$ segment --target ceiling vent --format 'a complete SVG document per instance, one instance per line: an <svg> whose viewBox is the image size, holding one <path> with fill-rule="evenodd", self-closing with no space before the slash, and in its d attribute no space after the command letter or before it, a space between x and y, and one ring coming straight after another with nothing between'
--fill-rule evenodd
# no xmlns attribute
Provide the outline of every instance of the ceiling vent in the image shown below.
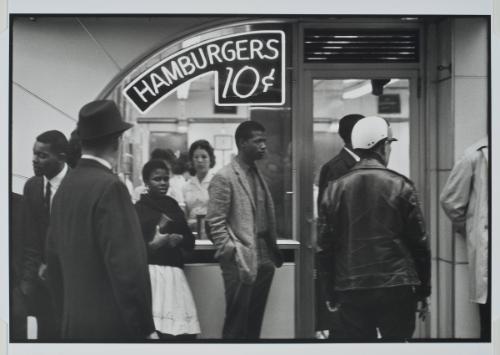
<svg viewBox="0 0 500 355"><path fill-rule="evenodd" d="M304 36L304 63L414 63L419 61L419 35L418 30L386 30L376 29L370 30L362 29L306 29Z"/></svg>

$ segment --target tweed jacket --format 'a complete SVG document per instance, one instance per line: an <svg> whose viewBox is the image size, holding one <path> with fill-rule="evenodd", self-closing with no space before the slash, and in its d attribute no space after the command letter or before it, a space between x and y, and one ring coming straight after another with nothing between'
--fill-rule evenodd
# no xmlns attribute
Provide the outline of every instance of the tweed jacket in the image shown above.
<svg viewBox="0 0 500 355"><path fill-rule="evenodd" d="M255 217L255 211L256 207L249 183L244 171L235 158L231 163L222 168L212 179L209 188L209 199L206 218L211 238L217 249L215 258L230 260L234 254L242 283L253 283L256 279L258 265L256 243L256 233L257 229ZM269 235L268 244L271 258L277 267L281 266L280 252L276 243L277 238L275 214L273 201L269 190L260 171L257 169L258 176L261 181L265 191Z"/></svg>

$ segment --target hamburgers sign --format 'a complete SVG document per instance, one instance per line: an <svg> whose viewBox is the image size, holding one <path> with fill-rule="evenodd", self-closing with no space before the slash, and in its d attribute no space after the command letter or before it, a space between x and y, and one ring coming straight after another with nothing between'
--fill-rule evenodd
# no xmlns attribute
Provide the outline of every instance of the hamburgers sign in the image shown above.
<svg viewBox="0 0 500 355"><path fill-rule="evenodd" d="M234 34L204 41L183 49L158 63L137 77L125 88L123 93L140 112L145 113L163 99L174 92L180 85L210 72L215 72L215 103L222 106L227 105L282 105L284 101L285 89L284 85L285 69L284 57L285 41L285 35L283 31L273 30L260 30Z"/></svg>

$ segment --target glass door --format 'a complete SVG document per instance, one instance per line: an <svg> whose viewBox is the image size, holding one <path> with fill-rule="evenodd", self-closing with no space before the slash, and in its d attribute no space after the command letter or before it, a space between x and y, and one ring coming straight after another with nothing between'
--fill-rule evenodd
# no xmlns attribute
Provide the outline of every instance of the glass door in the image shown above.
<svg viewBox="0 0 500 355"><path fill-rule="evenodd" d="M317 248L317 207L319 174L322 166L339 153L344 148L344 143L338 132L340 119L347 114L360 114L366 116L379 116L384 118L390 123L394 136L399 140L392 145L392 152L388 167L412 179L416 184L420 191L424 180L425 155L422 149L422 141L423 123L419 121L417 89L418 76L416 71L392 71L376 69L363 71L310 70L304 73L304 104L302 112L304 119L299 128L302 133L302 141L311 142L298 148L298 153L308 158L300 160L300 193L301 205L306 212L301 219L301 256L300 260L301 284L300 297L312 300L307 308L303 307L298 313L305 319L309 329L297 329L304 335L320 337L325 335L324 330L328 330L331 316L321 290L324 285L316 278L315 255ZM416 338L423 332L425 325L417 325ZM307 312L312 312L315 317L307 316Z"/></svg>

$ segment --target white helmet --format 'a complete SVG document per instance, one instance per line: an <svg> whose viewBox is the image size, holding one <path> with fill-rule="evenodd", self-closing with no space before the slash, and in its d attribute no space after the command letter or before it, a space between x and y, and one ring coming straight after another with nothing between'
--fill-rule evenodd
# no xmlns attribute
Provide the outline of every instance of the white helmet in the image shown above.
<svg viewBox="0 0 500 355"><path fill-rule="evenodd" d="M383 118L376 116L369 116L359 120L354 126L351 135L351 140L353 149L370 149L383 139L387 138L392 141L398 140L392 137L392 133L388 124Z"/></svg>

